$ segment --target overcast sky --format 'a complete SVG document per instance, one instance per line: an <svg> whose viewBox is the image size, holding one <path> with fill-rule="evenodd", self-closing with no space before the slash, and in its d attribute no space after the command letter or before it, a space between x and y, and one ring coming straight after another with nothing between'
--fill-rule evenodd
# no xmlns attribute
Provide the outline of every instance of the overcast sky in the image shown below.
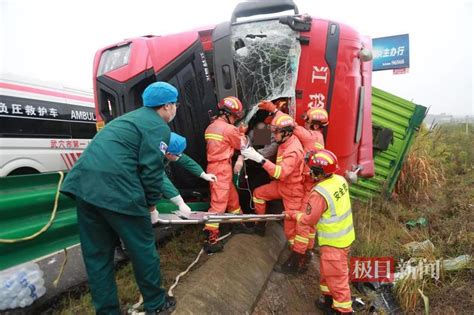
<svg viewBox="0 0 474 315"><path fill-rule="evenodd" d="M19 75L34 79L59 82L64 85L92 91L92 63L95 51L104 46L132 37L151 34L160 35L185 31L196 27L215 24L229 19L237 0L160 1L156 0L134 0L127 1L115 0L0 0L0 60L1 72ZM335 1L295 0L301 12L350 25L361 33L374 38L408 33L410 37L410 68L408 74L394 75L391 70L374 72L373 85L419 104L431 107L430 113L474 114L473 69L473 0L416 1L400 0L387 2L362 0L354 1Z"/></svg>

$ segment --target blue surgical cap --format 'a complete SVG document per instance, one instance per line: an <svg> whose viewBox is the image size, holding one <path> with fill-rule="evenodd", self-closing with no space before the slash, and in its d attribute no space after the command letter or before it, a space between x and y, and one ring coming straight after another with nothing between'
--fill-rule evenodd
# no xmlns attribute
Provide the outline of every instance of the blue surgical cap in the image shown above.
<svg viewBox="0 0 474 315"><path fill-rule="evenodd" d="M183 153L186 148L187 144L185 138L173 132L171 132L169 144L167 150L167 152L175 155L179 155Z"/></svg>
<svg viewBox="0 0 474 315"><path fill-rule="evenodd" d="M177 89L173 86L165 82L154 82L148 86L145 90L142 95L143 105L147 107L156 107L164 105L169 103L173 103L177 102L178 94Z"/></svg>

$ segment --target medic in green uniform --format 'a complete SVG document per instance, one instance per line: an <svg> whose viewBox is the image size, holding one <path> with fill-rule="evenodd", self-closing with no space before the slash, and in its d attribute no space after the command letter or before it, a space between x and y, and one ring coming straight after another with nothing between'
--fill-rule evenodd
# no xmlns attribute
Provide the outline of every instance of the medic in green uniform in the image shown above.
<svg viewBox="0 0 474 315"><path fill-rule="evenodd" d="M217 179L215 175L205 173L200 165L187 155L183 153L186 148L187 143L185 138L171 131L170 141L165 156L168 160L185 169L195 176L200 177L211 182L215 182ZM179 210L178 214L187 217L191 213L191 209L187 206L179 192L170 180L165 174L162 192L164 197L178 206ZM152 223L157 222L159 216L152 213Z"/></svg>
<svg viewBox="0 0 474 315"><path fill-rule="evenodd" d="M161 286L160 263L159 256L155 246L155 239L149 212L153 210L163 191L164 165L164 158L170 138L170 129L167 124L173 119L176 114L178 91L171 85L164 82L155 82L147 87L142 96L144 106L117 118L106 125L94 138L67 176L61 191L76 199L79 232L83 256L89 281L89 288L97 314L120 314L120 307L114 275L114 249L119 237L123 241L132 262L135 278L144 300L144 308L148 315L173 310L176 305L175 299L167 295Z"/></svg>

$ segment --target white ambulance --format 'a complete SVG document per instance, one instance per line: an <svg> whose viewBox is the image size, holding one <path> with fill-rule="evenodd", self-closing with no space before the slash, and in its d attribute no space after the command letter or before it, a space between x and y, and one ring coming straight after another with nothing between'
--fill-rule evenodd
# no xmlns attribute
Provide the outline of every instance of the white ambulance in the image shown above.
<svg viewBox="0 0 474 315"><path fill-rule="evenodd" d="M28 81L11 75L1 75L0 80L0 176L17 175L64 170L68 170L73 166L96 132L94 106L92 93L64 87L58 84L45 83Z"/></svg>

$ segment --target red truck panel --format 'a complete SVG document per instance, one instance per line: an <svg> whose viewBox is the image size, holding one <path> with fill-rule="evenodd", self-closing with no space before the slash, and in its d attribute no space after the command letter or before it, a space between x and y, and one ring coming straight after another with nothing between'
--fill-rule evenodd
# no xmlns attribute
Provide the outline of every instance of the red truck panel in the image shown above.
<svg viewBox="0 0 474 315"><path fill-rule="evenodd" d="M121 67L106 73L104 75L118 82L126 82L132 78L149 69L154 68L155 73L159 71L167 65L172 62L195 42L198 38L198 31L189 32L164 36L152 36L140 37L124 41L114 45L109 46L96 52L94 60L94 94L95 104L99 104L96 82L97 74L102 54L106 51L113 48L131 43L131 50L129 59L129 63ZM102 118L96 106L97 121L102 121Z"/></svg>
<svg viewBox="0 0 474 315"><path fill-rule="evenodd" d="M121 67L106 74L109 77L117 81L122 82L126 81L147 69L153 67L155 72L159 71L168 64L176 59L180 54L191 46L198 38L198 32L187 32L183 33L164 36L142 37L136 38L122 43L131 43L131 52L129 62L126 66ZM106 50L121 45L113 45L97 52L94 62L95 76L102 53Z"/></svg>
<svg viewBox="0 0 474 315"><path fill-rule="evenodd" d="M361 62L358 56L362 46L362 40L358 33L346 25L318 19L313 19L310 32L302 32L301 35L309 38L309 44L301 46L301 53L296 90L301 96L296 98L296 116L298 123L302 123L301 116L309 106L324 107L329 113L329 124L326 135L326 147L338 156L342 174L347 170L351 170L362 162L368 170L373 169L373 162L368 150L369 142L371 147L371 139L364 139L363 153L359 152L362 142L355 142L359 105L359 88L362 82ZM366 103L364 109L364 119L371 112L370 99L370 89L365 94ZM371 122L370 117L364 120L364 138L371 132ZM370 74L366 73L367 77L370 85Z"/></svg>

